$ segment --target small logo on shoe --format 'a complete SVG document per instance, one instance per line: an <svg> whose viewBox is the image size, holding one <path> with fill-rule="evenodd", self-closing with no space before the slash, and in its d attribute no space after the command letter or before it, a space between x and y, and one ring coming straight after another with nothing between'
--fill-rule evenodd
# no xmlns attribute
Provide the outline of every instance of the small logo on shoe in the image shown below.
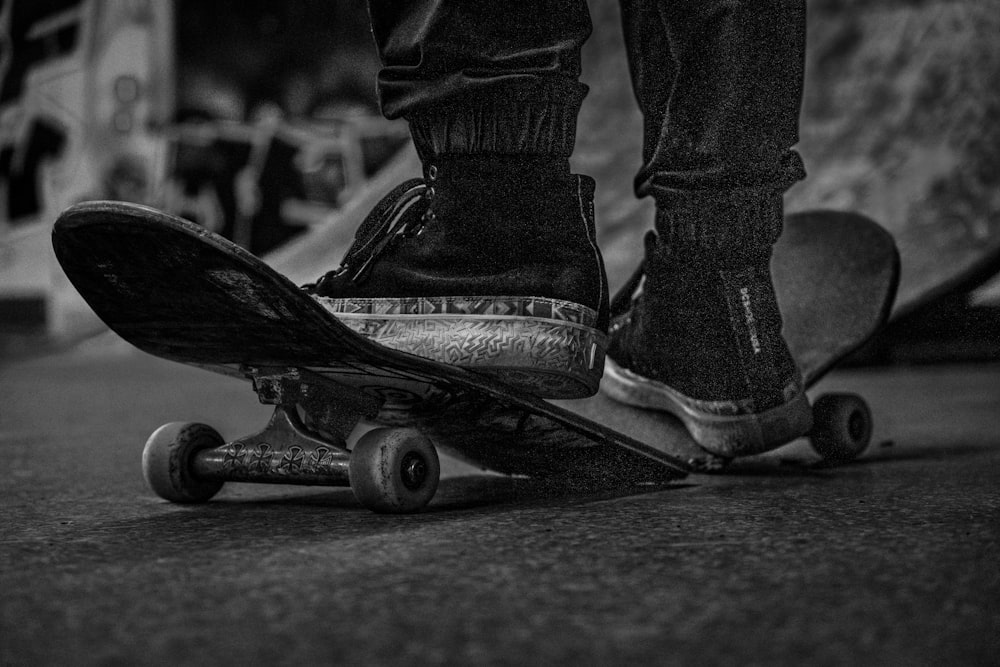
<svg viewBox="0 0 1000 667"><path fill-rule="evenodd" d="M756 323L756 319L751 304L751 299L750 290L747 286L740 289L740 297L744 312L745 322L748 329L751 344L754 354L759 354L762 350Z"/></svg>

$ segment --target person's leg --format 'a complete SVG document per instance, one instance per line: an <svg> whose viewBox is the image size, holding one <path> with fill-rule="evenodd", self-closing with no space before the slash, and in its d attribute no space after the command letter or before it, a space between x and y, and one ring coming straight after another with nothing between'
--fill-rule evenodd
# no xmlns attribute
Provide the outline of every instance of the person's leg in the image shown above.
<svg viewBox="0 0 1000 667"><path fill-rule="evenodd" d="M392 0L369 0L373 33L384 66L377 79L382 111L387 118L404 118L409 122L417 149L425 162L441 155L483 154L530 155L567 159L573 151L577 116L587 89L580 81L580 49L592 30L585 0L546 0L528 3L501 3L488 0L420 0L402 3Z"/></svg>
<svg viewBox="0 0 1000 667"><path fill-rule="evenodd" d="M680 415L701 445L722 455L739 455L774 447L802 434L810 425L810 413L798 372L781 333L781 320L769 271L770 252L782 229L782 192L804 175L801 160L791 147L797 142L804 62L805 1L622 0L622 13L635 91L644 116L644 163L636 180L636 193L656 200L655 234L647 239L644 285L628 313L614 319L605 388L613 397L637 405L668 410Z"/></svg>
<svg viewBox="0 0 1000 667"><path fill-rule="evenodd" d="M593 180L569 173L569 159L575 140L576 117L587 88L580 83L580 48L592 29L585 0L548 0L529 3L508 3L489 0L371 0L369 4L375 41L384 64L377 83L384 115L407 120L424 168L424 181L408 184L389 195L359 229L358 236L341 267L307 288L347 323L381 343L438 360L492 372L544 396L567 397L594 393L600 379L607 339L607 287L593 229Z"/></svg>

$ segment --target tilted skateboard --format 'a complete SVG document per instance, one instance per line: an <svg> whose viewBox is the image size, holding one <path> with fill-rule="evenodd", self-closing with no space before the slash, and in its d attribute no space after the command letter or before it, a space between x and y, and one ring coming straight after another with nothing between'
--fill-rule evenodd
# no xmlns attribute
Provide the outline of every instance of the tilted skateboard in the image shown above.
<svg viewBox="0 0 1000 667"><path fill-rule="evenodd" d="M291 282L236 245L192 223L144 207L116 202L90 202L71 207L57 220L53 232L54 251L67 276L100 318L131 344L156 356L249 380L262 403L276 405L272 420L261 432L227 443L208 425L175 423L163 426L152 434L143 453L143 471L153 491L174 502L199 502L211 498L226 481L350 485L361 503L377 511L400 512L416 510L428 503L438 485L439 463L434 446L419 430L471 407L486 404L504 411L527 415L550 431L566 434L567 452L556 446L533 449L538 474L561 474L589 482L669 481L684 476L688 466L655 443L644 443L485 376L386 348L352 332ZM345 438L362 419L396 422L398 426L371 430L348 452ZM479 451L473 432L468 443L448 442L474 459Z"/></svg>
<svg viewBox="0 0 1000 667"><path fill-rule="evenodd" d="M595 421L585 415L606 399L554 403L516 392L488 377L385 348L353 333L290 282L235 245L195 225L149 209L120 203L94 202L70 208L54 226L55 252L68 276L98 314L127 341L157 356L250 380L261 402L277 405L270 423L262 432L227 443L209 426L177 423L162 426L148 440L143 459L145 477L157 494L177 502L205 501L227 480L311 484L351 485L362 504L380 511L408 511L421 508L433 496L439 471L435 446L496 471L566 479L599 485L670 481L705 463L689 452L693 445L676 422L652 430L662 417L615 404ZM897 269L893 247L875 224L856 216L820 215L791 219L775 264L780 283L795 284L794 272L814 265L814 277L831 270L828 295L855 288L857 296L815 309L803 330L824 330L822 348L793 346L809 377L818 376L881 323L891 301ZM822 437L841 450L855 443L871 421L852 404L850 414L831 421ZM831 250L829 236L812 228L835 219L856 226L851 232L858 243ZM345 448L346 435L363 418L396 421L410 428L375 429L361 438L350 453ZM816 257L799 267L791 254L811 248ZM853 326L828 326L836 318Z"/></svg>
<svg viewBox="0 0 1000 667"><path fill-rule="evenodd" d="M786 217L784 232L775 248L771 270L784 320L784 334L809 388L841 360L860 347L884 325L891 311L899 277L899 257L892 237L876 223L858 214L815 210ZM557 445L570 452L574 434L536 421L529 412L485 402L473 409L463 408L424 426L425 430L441 449L460 456L471 454L471 459L506 473L535 474L538 469L536 458ZM629 407L600 393L588 399L552 401L558 406L583 418L652 445L685 462L691 470L707 472L723 470L730 461L707 452L695 444L679 420L666 413ZM842 462L858 456L868 445L872 434L872 416L863 398L854 394L826 394L813 401L814 426L809 440L815 450L824 460ZM627 308L633 291L642 275L641 266L616 298L612 308Z"/></svg>

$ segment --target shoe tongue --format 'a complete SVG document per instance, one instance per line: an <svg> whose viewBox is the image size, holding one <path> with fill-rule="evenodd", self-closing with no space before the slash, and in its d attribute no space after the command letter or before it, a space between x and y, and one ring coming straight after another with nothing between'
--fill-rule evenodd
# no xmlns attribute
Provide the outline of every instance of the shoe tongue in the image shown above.
<svg viewBox="0 0 1000 667"><path fill-rule="evenodd" d="M644 243L645 257L650 257L656 249L658 242L658 237L655 231L649 230L644 237Z"/></svg>
<svg viewBox="0 0 1000 667"><path fill-rule="evenodd" d="M633 300L637 298L641 292L645 277L647 262L657 247L658 239L657 234L651 230L646 233L644 239L645 259L640 263L629 278L612 298L610 302L610 316L614 318L624 314L632 307Z"/></svg>
<svg viewBox="0 0 1000 667"><path fill-rule="evenodd" d="M370 247L378 242L379 238L388 232L398 214L417 215L412 211L407 211L406 205L422 194L424 188L422 179L411 179L396 187L385 196L379 202L360 224L356 232L354 240L345 254L341 264L348 264L350 260L366 251Z"/></svg>

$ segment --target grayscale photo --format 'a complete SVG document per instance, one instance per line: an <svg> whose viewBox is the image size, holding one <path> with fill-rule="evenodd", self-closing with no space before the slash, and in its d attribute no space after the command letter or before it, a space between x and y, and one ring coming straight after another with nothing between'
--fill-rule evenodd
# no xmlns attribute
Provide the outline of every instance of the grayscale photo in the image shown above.
<svg viewBox="0 0 1000 667"><path fill-rule="evenodd" d="M0 665L998 665L1000 654L1000 0L0 0L0 458Z"/></svg>

